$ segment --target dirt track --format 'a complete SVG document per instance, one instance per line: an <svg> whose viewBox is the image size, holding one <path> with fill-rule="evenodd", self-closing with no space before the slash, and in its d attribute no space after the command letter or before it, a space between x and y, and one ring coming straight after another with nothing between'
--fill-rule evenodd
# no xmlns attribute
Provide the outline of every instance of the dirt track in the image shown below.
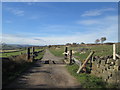
<svg viewBox="0 0 120 90"><path fill-rule="evenodd" d="M41 61L37 61L34 66L27 71L27 72L22 75L17 79L5 88L76 88L80 87L80 83L78 83L76 79L68 73L68 72L65 67L65 63L64 65L63 62L61 58L56 57L52 54L48 51L50 50L46 50L46 51L42 60L42 63ZM43 63L45 62L46 64Z"/></svg>

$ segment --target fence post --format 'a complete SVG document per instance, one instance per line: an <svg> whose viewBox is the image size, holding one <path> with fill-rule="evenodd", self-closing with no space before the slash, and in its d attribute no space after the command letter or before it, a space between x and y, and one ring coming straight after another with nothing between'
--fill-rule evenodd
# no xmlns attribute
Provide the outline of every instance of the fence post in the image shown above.
<svg viewBox="0 0 120 90"><path fill-rule="evenodd" d="M116 46L117 45L113 44L113 59L116 60Z"/></svg>
<svg viewBox="0 0 120 90"><path fill-rule="evenodd" d="M93 56L90 58L90 73L92 69L92 68Z"/></svg>
<svg viewBox="0 0 120 90"><path fill-rule="evenodd" d="M70 63L69 63L71 66L72 62L72 50L70 50Z"/></svg>
<svg viewBox="0 0 120 90"><path fill-rule="evenodd" d="M95 53L94 52L93 50L88 56L84 62L81 67L80 66L77 72L78 73L84 68L88 61L89 61L90 57L93 57L91 56Z"/></svg>
<svg viewBox="0 0 120 90"><path fill-rule="evenodd" d="M66 54L68 49L69 48L65 47L65 59L67 59L67 54Z"/></svg>
<svg viewBox="0 0 120 90"><path fill-rule="evenodd" d="M32 60L34 60L34 55L35 49L36 48L32 47Z"/></svg>
<svg viewBox="0 0 120 90"><path fill-rule="evenodd" d="M30 58L30 48L27 48L27 60L31 59Z"/></svg>

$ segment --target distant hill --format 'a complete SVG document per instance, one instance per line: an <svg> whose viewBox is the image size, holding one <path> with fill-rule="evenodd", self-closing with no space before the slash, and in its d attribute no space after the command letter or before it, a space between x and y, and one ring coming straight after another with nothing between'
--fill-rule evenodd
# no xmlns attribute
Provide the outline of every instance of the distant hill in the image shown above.
<svg viewBox="0 0 120 90"><path fill-rule="evenodd" d="M7 50L22 49L25 49L23 48L34 46L32 45L25 45L13 44L7 44L4 43L0 44L0 49Z"/></svg>

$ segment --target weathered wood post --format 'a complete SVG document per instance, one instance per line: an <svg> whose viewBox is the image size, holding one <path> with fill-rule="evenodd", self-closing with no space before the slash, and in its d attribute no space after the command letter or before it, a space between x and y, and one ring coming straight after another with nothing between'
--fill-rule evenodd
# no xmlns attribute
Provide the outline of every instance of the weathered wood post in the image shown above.
<svg viewBox="0 0 120 90"><path fill-rule="evenodd" d="M30 48L27 48L27 60L31 59L30 58Z"/></svg>
<svg viewBox="0 0 120 90"><path fill-rule="evenodd" d="M92 51L88 56L80 68L78 69L77 73L79 73L86 65L90 58L94 53L94 51Z"/></svg>
<svg viewBox="0 0 120 90"><path fill-rule="evenodd" d="M92 67L93 55L90 59L90 73L92 69Z"/></svg>
<svg viewBox="0 0 120 90"><path fill-rule="evenodd" d="M87 72L86 63L83 67L83 71L86 73Z"/></svg>
<svg viewBox="0 0 120 90"><path fill-rule="evenodd" d="M68 47L65 47L65 57L63 58L67 59L67 53Z"/></svg>
<svg viewBox="0 0 120 90"><path fill-rule="evenodd" d="M113 44L113 59L116 60L116 46L117 45Z"/></svg>
<svg viewBox="0 0 120 90"><path fill-rule="evenodd" d="M35 49L36 48L32 47L32 60L34 60L34 55Z"/></svg>
<svg viewBox="0 0 120 90"><path fill-rule="evenodd" d="M71 66L72 62L72 50L70 50L70 63L69 63Z"/></svg>

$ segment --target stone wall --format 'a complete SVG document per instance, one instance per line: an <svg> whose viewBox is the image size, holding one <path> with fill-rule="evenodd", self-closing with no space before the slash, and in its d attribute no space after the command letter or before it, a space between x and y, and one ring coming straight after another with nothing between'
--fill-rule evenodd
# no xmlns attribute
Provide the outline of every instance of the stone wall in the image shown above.
<svg viewBox="0 0 120 90"><path fill-rule="evenodd" d="M98 58L94 57L93 56L92 63L92 67L91 74L95 75L99 77L102 77L103 80L109 83L113 83L114 84L115 83L120 84L120 59L113 60L112 58L102 58L96 57Z"/></svg>

